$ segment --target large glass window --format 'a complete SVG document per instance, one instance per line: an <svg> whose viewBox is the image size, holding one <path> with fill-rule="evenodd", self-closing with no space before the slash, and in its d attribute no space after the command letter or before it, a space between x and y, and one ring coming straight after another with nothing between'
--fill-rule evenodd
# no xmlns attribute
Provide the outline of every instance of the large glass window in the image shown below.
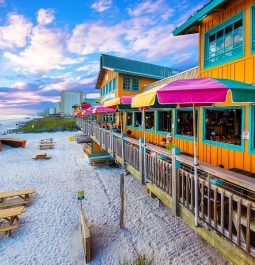
<svg viewBox="0 0 255 265"><path fill-rule="evenodd" d="M171 132L172 122L172 111L158 111L158 126L157 130L163 132Z"/></svg>
<svg viewBox="0 0 255 265"><path fill-rule="evenodd" d="M242 57L244 52L243 50L244 46L243 31L244 33L243 20L243 13L241 13L223 23L215 29L211 30L205 34L205 57L204 66L207 67L220 64L229 61Z"/></svg>
<svg viewBox="0 0 255 265"><path fill-rule="evenodd" d="M135 112L134 115L134 127L141 127L142 125L142 113L140 112Z"/></svg>
<svg viewBox="0 0 255 265"><path fill-rule="evenodd" d="M145 129L152 130L154 130L154 124L155 116L154 112L145 112Z"/></svg>
<svg viewBox="0 0 255 265"><path fill-rule="evenodd" d="M133 113L131 112L127 112L127 117L126 115L127 119L126 122L126 126L133 126Z"/></svg>
<svg viewBox="0 0 255 265"><path fill-rule="evenodd" d="M241 145L242 117L242 109L232 108L234 109L206 109L206 117L205 136L206 140L214 141L237 145Z"/></svg>
<svg viewBox="0 0 255 265"><path fill-rule="evenodd" d="M191 110L176 110L177 112L177 120L176 133L180 135L187 136L194 136L193 129L193 111ZM196 121L198 125L198 113L196 109ZM196 130L196 134L197 136L197 132Z"/></svg>
<svg viewBox="0 0 255 265"><path fill-rule="evenodd" d="M255 52L255 4L253 7L252 5L251 12L251 32L252 30L251 34L252 38L251 36L252 41L251 46L252 52Z"/></svg>
<svg viewBox="0 0 255 265"><path fill-rule="evenodd" d="M123 90L126 91L131 91L138 92L139 90L140 83L139 79L130 77L128 76L123 76Z"/></svg>

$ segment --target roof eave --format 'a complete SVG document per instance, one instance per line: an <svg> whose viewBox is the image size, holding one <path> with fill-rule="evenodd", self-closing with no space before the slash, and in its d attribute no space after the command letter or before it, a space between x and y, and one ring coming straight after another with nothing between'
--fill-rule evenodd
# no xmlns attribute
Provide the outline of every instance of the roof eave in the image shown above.
<svg viewBox="0 0 255 265"><path fill-rule="evenodd" d="M195 14L192 16L185 22L174 30L173 33L174 36L184 35L198 33L198 25L201 20L206 16L214 9L218 6L227 1L225 0L213 0L210 2L201 9Z"/></svg>

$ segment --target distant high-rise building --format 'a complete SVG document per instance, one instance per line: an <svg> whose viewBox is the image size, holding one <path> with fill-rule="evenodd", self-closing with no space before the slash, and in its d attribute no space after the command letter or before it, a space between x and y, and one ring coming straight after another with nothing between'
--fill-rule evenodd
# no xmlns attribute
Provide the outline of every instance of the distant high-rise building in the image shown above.
<svg viewBox="0 0 255 265"><path fill-rule="evenodd" d="M81 91L67 91L67 90L61 92L61 115L72 115L73 113L73 106L76 105L80 105L83 100L83 92Z"/></svg>
<svg viewBox="0 0 255 265"><path fill-rule="evenodd" d="M55 106L56 110L56 114L60 114L61 112L61 102L59 102L61 101L57 102Z"/></svg>

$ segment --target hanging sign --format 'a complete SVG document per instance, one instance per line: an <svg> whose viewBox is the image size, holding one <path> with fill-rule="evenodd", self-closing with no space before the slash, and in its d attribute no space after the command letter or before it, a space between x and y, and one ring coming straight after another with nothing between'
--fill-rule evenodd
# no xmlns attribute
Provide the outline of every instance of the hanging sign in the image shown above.
<svg viewBox="0 0 255 265"><path fill-rule="evenodd" d="M242 139L244 139L248 140L249 138L249 131L243 131L242 134Z"/></svg>
<svg viewBox="0 0 255 265"><path fill-rule="evenodd" d="M77 198L80 202L80 200L84 200L84 191L79 191L75 194L77 194Z"/></svg>

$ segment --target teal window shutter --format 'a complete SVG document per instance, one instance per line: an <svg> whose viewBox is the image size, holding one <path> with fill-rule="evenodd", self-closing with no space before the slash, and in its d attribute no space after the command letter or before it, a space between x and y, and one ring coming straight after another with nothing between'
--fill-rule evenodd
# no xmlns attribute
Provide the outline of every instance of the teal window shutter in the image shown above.
<svg viewBox="0 0 255 265"><path fill-rule="evenodd" d="M240 58L244 56L244 12L242 12L230 18L224 22L210 30L205 33L205 37L204 39L205 43L204 47L204 68L206 68L218 65Z"/></svg>
<svg viewBox="0 0 255 265"><path fill-rule="evenodd" d="M138 92L139 90L139 82L140 84L139 79L136 78L132 78L132 91Z"/></svg>

